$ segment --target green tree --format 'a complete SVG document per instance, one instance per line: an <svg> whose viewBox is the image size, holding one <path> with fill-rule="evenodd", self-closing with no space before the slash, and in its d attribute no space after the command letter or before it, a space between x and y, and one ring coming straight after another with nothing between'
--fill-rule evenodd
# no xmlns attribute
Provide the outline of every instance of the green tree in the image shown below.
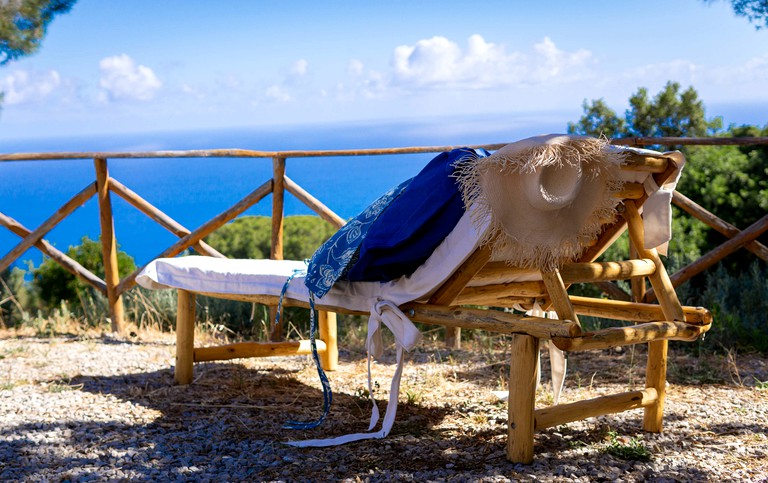
<svg viewBox="0 0 768 483"><path fill-rule="evenodd" d="M58 307L63 300L76 305L82 302L82 296L95 293L92 287L79 280L50 258L45 258L39 267L32 270L32 285L42 304L48 308ZM68 248L67 255L72 258L99 277L104 279L104 266L102 258L102 247L100 242L83 237L81 244ZM122 251L118 251L118 271L121 277L132 273L136 268L133 258Z"/></svg>
<svg viewBox="0 0 768 483"><path fill-rule="evenodd" d="M208 236L205 241L227 256L233 258L269 258L271 241L271 218L262 216L251 216L239 218ZM318 247L337 230L327 222L316 216L287 216L284 221L284 258L289 259L300 260L310 257Z"/></svg>
<svg viewBox="0 0 768 483"><path fill-rule="evenodd" d="M77 0L1 0L0 5L0 65L6 64L21 57L32 54L38 50L45 35L49 24L56 16L69 12Z"/></svg>
<svg viewBox="0 0 768 483"><path fill-rule="evenodd" d="M671 81L651 100L647 88L642 87L628 99L630 108L625 111L624 119L619 118L615 112L606 105L603 99L594 100L589 103L585 100L583 104L584 113L578 122L568 124L568 133L597 136L602 135L615 138L632 136L643 137L661 137L702 136L715 133L722 128L722 118L706 119L704 106L693 86L682 92L679 83Z"/></svg>
<svg viewBox="0 0 768 483"><path fill-rule="evenodd" d="M768 0L729 0L732 6L734 12L737 16L746 17L750 23L753 23L758 30L762 28L768 27ZM714 3L715 0L703 0L707 3Z"/></svg>
<svg viewBox="0 0 768 483"><path fill-rule="evenodd" d="M693 86L680 93L680 83L670 81L652 100L649 99L647 88L641 88L629 99L630 107L626 114L627 128L627 133L631 136L662 137L702 136L714 133L723 127L721 118L717 118L707 121L705 117L705 108Z"/></svg>
<svg viewBox="0 0 768 483"><path fill-rule="evenodd" d="M682 148L689 162L676 189L717 216L743 229L762 217L768 210L768 145L756 146L695 146ZM678 289L679 296L687 305L701 305L712 309L718 325L712 332L709 340L724 347L745 346L768 351L765 317L754 315L764 313L768 266L744 250L730 256L700 276L696 277ZM646 89L642 88L629 99L630 107L622 120L601 99L584 104L584 114L579 121L568 125L571 134L656 137L661 136L701 136L721 131L721 119L706 120L703 102L692 87L681 93L679 84L670 82L651 100ZM724 237L692 217L683 214L674 206L673 231L675 235L670 244L667 266L671 273L726 241ZM732 126L721 134L733 137L755 137L768 135L768 125L762 128L755 126ZM609 249L611 256L625 256L628 248L626 240L622 240L623 246L614 245ZM760 240L767 243L768 235L764 235Z"/></svg>
<svg viewBox="0 0 768 483"><path fill-rule="evenodd" d="M0 0L0 67L20 57L32 54L38 50L46 33L48 24L58 15L68 12L78 0ZM0 92L0 107L4 99L4 93Z"/></svg>
<svg viewBox="0 0 768 483"><path fill-rule="evenodd" d="M582 104L584 114L580 120L576 123L568 123L568 132L598 137L603 136L610 138L623 137L626 133L626 121L618 117L614 110L609 108L602 98L588 103L585 99Z"/></svg>
<svg viewBox="0 0 768 483"><path fill-rule="evenodd" d="M30 293L24 279L25 271L18 268L9 268L0 273L0 328L14 326L28 315L27 310L30 304Z"/></svg>

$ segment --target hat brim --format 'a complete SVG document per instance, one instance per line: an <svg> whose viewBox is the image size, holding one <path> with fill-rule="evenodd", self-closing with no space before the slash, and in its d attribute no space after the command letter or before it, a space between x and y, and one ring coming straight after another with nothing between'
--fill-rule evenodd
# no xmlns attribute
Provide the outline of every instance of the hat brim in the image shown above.
<svg viewBox="0 0 768 483"><path fill-rule="evenodd" d="M484 242L492 244L493 260L503 260L514 265L528 268L551 269L577 258L598 235L603 224L615 219L617 200L613 195L622 185L618 173L625 154L609 149L605 139L560 135L551 135L531 138L508 145L489 156L463 166L457 176L466 206L476 205L475 212L478 220L490 219L490 226ZM572 177L558 180L564 187L564 197L534 196L541 186L531 187L531 183L542 183L541 174L545 169L550 176Z"/></svg>

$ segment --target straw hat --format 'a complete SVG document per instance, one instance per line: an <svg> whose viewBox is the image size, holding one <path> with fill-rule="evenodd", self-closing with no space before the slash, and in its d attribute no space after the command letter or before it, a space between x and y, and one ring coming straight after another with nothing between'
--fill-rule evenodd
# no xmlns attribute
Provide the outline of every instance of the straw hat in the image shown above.
<svg viewBox="0 0 768 483"><path fill-rule="evenodd" d="M601 225L615 219L617 200L612 194L622 186L618 178L618 170L623 158L622 152L608 148L607 140L563 135L548 135L530 138L507 145L489 156L461 166L457 175L466 207L476 204L476 221L490 220L490 228L486 234L485 242L493 244L493 259L528 268L551 269L577 258L599 233Z"/></svg>

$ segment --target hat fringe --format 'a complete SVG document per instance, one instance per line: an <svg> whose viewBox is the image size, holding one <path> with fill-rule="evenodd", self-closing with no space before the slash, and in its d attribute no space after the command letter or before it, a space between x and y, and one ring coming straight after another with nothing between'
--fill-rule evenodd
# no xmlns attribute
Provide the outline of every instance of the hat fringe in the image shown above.
<svg viewBox="0 0 768 483"><path fill-rule="evenodd" d="M606 138L569 137L563 142L541 144L513 153L496 152L490 156L469 162L457 163L455 175L466 207L474 205L473 219L478 227L490 222L482 243L492 245L492 257L496 260L503 260L512 265L543 270L551 270L576 259L601 231L602 225L615 219L618 200L613 195L622 188L623 183L618 179L618 168L623 162L626 155L620 151L611 149ZM543 243L528 243L505 230L498 217L494 213L481 185L481 176L491 171L503 174L528 174L542 168L567 166L580 167L585 176L598 177L604 180L605 194L592 211L586 223L575 233Z"/></svg>

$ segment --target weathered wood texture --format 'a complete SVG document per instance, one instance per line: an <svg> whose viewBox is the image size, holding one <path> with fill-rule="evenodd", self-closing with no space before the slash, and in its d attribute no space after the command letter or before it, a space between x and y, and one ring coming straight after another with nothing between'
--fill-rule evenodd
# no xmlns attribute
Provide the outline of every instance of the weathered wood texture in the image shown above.
<svg viewBox="0 0 768 483"><path fill-rule="evenodd" d="M287 176L284 176L285 189L293 195L322 218L338 229L342 227L346 223L345 220L335 213L329 208L309 193Z"/></svg>
<svg viewBox="0 0 768 483"><path fill-rule="evenodd" d="M568 295L566 287L559 271L555 269L552 271L543 271L542 275L544 283L551 298L554 308L560 319L570 321L579 324L579 320Z"/></svg>
<svg viewBox="0 0 768 483"><path fill-rule="evenodd" d="M97 195L98 199L100 228L104 270L107 289L107 295L112 331L118 333L123 333L125 324L124 317L124 308L121 295L117 288L120 281L118 265L117 247L109 186L110 182L107 161L103 158L95 158L94 165L96 173Z"/></svg>
<svg viewBox="0 0 768 483"><path fill-rule="evenodd" d="M172 233L180 237L188 236L192 232L189 230L121 183L113 178L109 178L109 189L128 202L161 226ZM225 256L203 241L202 240L192 245L199 254L220 258L226 258Z"/></svg>
<svg viewBox="0 0 768 483"><path fill-rule="evenodd" d="M732 238L695 261L681 269L669 278L673 286L678 286L707 269L748 243L752 242L765 232L768 231L768 214L767 214ZM650 301L659 297L655 287L646 294L646 300Z"/></svg>
<svg viewBox="0 0 768 483"><path fill-rule="evenodd" d="M651 259L658 269L649 278L653 288L657 293L658 300L667 321L684 321L685 317L672 283L655 248L648 249L644 247L644 226L637 205L632 201L625 202L625 209L624 213L629 226L629 233L631 242L642 258Z"/></svg>
<svg viewBox="0 0 768 483"><path fill-rule="evenodd" d="M485 245L477 249L453 274L449 279L440 286L430 298L429 303L436 305L451 305L467 284L486 264L491 256L491 249L490 245ZM461 332L459 326L447 326L445 334L445 343L447 347L455 349L460 348L461 342Z"/></svg>
<svg viewBox="0 0 768 483"><path fill-rule="evenodd" d="M510 363L508 410L508 426L507 459L514 463L528 464L533 461L533 453L535 424L534 420L535 396L537 381L539 341L533 336L517 334L512 336L510 347L511 356Z"/></svg>
<svg viewBox="0 0 768 483"><path fill-rule="evenodd" d="M194 348L194 362L201 362L223 360L228 360L238 358L308 355L312 353L309 339L299 341L259 342L245 342L235 343L211 347L202 347ZM316 346L319 353L323 355L326 351L326 345L324 341L320 340L316 340Z"/></svg>
<svg viewBox="0 0 768 483"><path fill-rule="evenodd" d="M732 238L741 233L739 229L733 225L719 218L704 208L694 202L680 192L676 191L673 194L673 203L688 213L727 237ZM744 248L748 250L765 261L768 261L768 247L757 241L753 241L744 245Z"/></svg>
<svg viewBox="0 0 768 483"><path fill-rule="evenodd" d="M37 243L61 221L83 204L97 192L96 184L95 182L87 186L68 201L51 216L22 240L22 241L0 260L0 272L6 269L27 250Z"/></svg>
<svg viewBox="0 0 768 483"><path fill-rule="evenodd" d="M559 270L563 280L566 284L588 282L618 280L626 280L632 277L645 276L651 275L656 272L656 267L652 260L648 259L637 259L633 260L616 261L608 262L576 263L566 264Z"/></svg>
<svg viewBox="0 0 768 483"><path fill-rule="evenodd" d="M181 385L190 384L193 378L194 346L195 312L196 294L183 290L178 290L177 295L178 299L176 331L176 363L174 371L174 376L176 383Z"/></svg>
<svg viewBox="0 0 768 483"><path fill-rule="evenodd" d="M646 407L655 403L659 397L654 388L648 388L644 390L628 392L599 397L567 404L563 404L536 410L534 414L535 424L535 429L540 430L551 427L562 425L567 423L592 417L615 413L638 408Z"/></svg>
<svg viewBox="0 0 768 483"><path fill-rule="evenodd" d="M439 153L462 147L481 148L493 151L505 146L509 142L491 143L493 144L428 146L392 148L381 148L334 150L305 150L269 151L238 149L174 150L152 151L86 152L13 153L0 154L0 162L19 161L36 161L103 158L122 159L163 158L205 158L209 157L226 158L266 158L281 157L286 158L309 157L372 156L381 155L432 153ZM694 145L768 145L768 137L742 137L736 138L704 137L630 137L610 140L611 144L633 146L651 146L658 145L671 146Z"/></svg>
<svg viewBox="0 0 768 483"><path fill-rule="evenodd" d="M283 218L284 212L285 178L286 160L282 157L275 157L272 159L273 167L272 190L272 202L271 233L270 256L271 260L284 260L283 238L284 234L284 222ZM270 341L281 341L283 338L283 318L278 316L277 306L271 306L268 312L271 323Z"/></svg>
<svg viewBox="0 0 768 483"><path fill-rule="evenodd" d="M721 146L736 145L742 146L753 145L763 145L768 144L768 137L683 137L629 137L625 138L612 139L610 144L642 147L643 146L653 146L657 145L666 146L705 145Z"/></svg>
<svg viewBox="0 0 768 483"><path fill-rule="evenodd" d="M572 321L542 318L500 311L459 307L449 307L437 305L412 303L401 305L401 308L410 319L416 322L452 327L460 327L483 330L500 333L513 334L518 333L527 334L544 339L549 339L555 336L568 337L578 334L579 330L578 324Z"/></svg>
<svg viewBox="0 0 768 483"><path fill-rule="evenodd" d="M46 255L58 263L66 270L84 282L92 286L98 290L104 295L106 295L106 283L84 267L78 262L54 247L44 239L42 239L33 245ZM0 212L0 224L4 226L14 233L23 238L29 236L32 232L16 220Z"/></svg>
<svg viewBox="0 0 768 483"><path fill-rule="evenodd" d="M337 317L335 312L318 311L318 328L320 341L324 343L324 349L320 354L321 366L328 371L334 371L338 369L338 348L337 325Z"/></svg>
<svg viewBox="0 0 768 483"><path fill-rule="evenodd" d="M271 192L273 181L269 180L231 207L202 225L188 235L184 236L171 246L154 258L173 257L200 241L206 236L233 219L250 207L265 197ZM122 280L118 288L119 293L122 293L135 285L135 279L144 267L141 267L129 276Z"/></svg>
<svg viewBox="0 0 768 483"><path fill-rule="evenodd" d="M570 295L571 302L577 314L608 318L619 320L637 322L645 322L664 321L665 317L661 308L658 304L640 303L578 296ZM712 315L707 309L700 307L682 307L687 324L700 325L709 325L712 321Z"/></svg>
<svg viewBox="0 0 768 483"><path fill-rule="evenodd" d="M608 328L584 334L580 337L564 338L556 337L552 340L559 349L566 351L589 350L600 349L651 342L657 340L672 340L691 341L695 340L703 333L709 329L709 325L697 326L681 322L663 322L651 322L625 327L618 327Z"/></svg>

